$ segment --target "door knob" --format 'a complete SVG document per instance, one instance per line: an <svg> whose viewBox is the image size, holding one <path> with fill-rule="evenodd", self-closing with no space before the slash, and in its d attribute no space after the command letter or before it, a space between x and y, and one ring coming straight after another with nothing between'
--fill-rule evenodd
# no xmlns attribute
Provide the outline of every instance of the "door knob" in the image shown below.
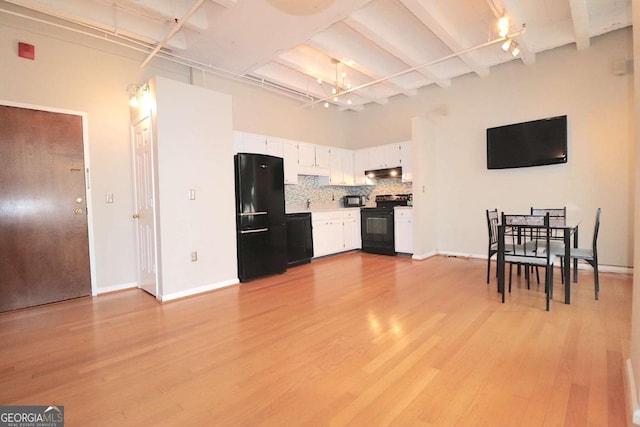
<svg viewBox="0 0 640 427"><path fill-rule="evenodd" d="M133 214L133 218L136 219L138 219L140 217L139 214L135 213L137 214Z"/></svg>
<svg viewBox="0 0 640 427"><path fill-rule="evenodd" d="M82 208L76 208L75 210L75 214L78 215L82 215L84 211L83 210Z"/></svg>

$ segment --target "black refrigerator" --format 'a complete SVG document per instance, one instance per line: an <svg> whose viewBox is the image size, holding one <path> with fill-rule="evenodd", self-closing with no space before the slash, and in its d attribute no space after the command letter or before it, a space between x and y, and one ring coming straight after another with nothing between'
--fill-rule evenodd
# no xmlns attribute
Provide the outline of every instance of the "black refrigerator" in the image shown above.
<svg viewBox="0 0 640 427"><path fill-rule="evenodd" d="M286 217L285 212L283 158L259 154L239 153L234 156L235 169L237 244L238 275L241 282L272 274L285 272L287 267Z"/></svg>

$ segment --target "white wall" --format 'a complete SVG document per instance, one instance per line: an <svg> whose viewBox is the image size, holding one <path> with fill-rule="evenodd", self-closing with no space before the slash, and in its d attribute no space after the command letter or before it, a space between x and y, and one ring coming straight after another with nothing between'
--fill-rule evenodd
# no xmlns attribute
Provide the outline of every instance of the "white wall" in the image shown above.
<svg viewBox="0 0 640 427"><path fill-rule="evenodd" d="M181 81L188 81L188 72L185 68L166 63L141 69L139 54L83 38L36 25L0 14L0 99L40 106L87 112L88 140L90 150L92 205L88 207L92 213L95 242L95 266L98 292L134 285L136 278L135 236L132 217L133 211L132 170L127 85L141 83L157 73ZM35 61L17 57L17 45L19 41L35 44ZM105 193L114 193L114 204L106 204ZM100 50L89 49L85 45L88 41Z"/></svg>
<svg viewBox="0 0 640 427"><path fill-rule="evenodd" d="M156 102L156 110L154 116L157 153L157 170L159 199L157 204L161 242L160 247L159 298L165 300L187 295L197 290L207 290L237 282L235 223L235 204L232 127L232 102L230 96L164 78L157 77L150 83ZM191 254L197 252L197 261L192 263ZM190 200L190 190L195 190L195 200Z"/></svg>
<svg viewBox="0 0 640 427"><path fill-rule="evenodd" d="M512 213L528 211L532 205L543 207L567 206L569 216L582 219L580 234L581 245L590 246L596 209L602 207L602 225L599 237L599 255L601 264L626 267L632 265L632 206L630 202L633 166L632 157L632 75L616 76L613 72L614 61L632 59L632 34L629 28L591 39L591 48L581 51L569 46L538 54L536 64L526 65L517 61L493 68L490 75L484 78L469 76L454 80L450 88L430 88L422 90L416 98L400 98L385 106L373 106L355 116L352 123L350 139L360 146L372 145L405 138L412 117L424 117L433 127L436 158L420 159L437 170L434 185L437 189L437 250L486 257L487 235L485 209L494 208ZM506 170L486 170L486 129L490 127L565 114L569 117L568 164Z"/></svg>

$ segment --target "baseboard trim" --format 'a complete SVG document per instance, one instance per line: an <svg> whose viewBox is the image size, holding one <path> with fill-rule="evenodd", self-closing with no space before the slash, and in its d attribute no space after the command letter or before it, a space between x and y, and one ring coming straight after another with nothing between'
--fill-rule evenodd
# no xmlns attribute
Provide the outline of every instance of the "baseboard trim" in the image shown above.
<svg viewBox="0 0 640 427"><path fill-rule="evenodd" d="M186 290L168 294L167 295L163 295L159 298L160 302L167 302L208 292L214 290L234 285L239 283L238 278L202 286Z"/></svg>
<svg viewBox="0 0 640 427"><path fill-rule="evenodd" d="M417 260L424 260L431 257L438 255L438 253L437 251L434 251L423 254L414 254L412 255L412 259Z"/></svg>
<svg viewBox="0 0 640 427"><path fill-rule="evenodd" d="M640 413L634 375L633 372L633 367L630 359L627 359L625 365L626 383L627 389L627 393L629 400L630 418L633 425L640 425Z"/></svg>
<svg viewBox="0 0 640 427"><path fill-rule="evenodd" d="M98 295L106 293L114 292L133 288L137 288L137 283L135 282L130 282L132 283L127 283L103 287L99 287L97 290Z"/></svg>
<svg viewBox="0 0 640 427"><path fill-rule="evenodd" d="M628 267L607 265L599 264L599 272L605 272L621 274L633 274L633 267ZM458 257L482 259L486 260L487 258L486 253L485 255L473 254L466 254L454 252L443 251L439 251L438 254ZM577 264L579 270L592 270L591 266L584 262L581 262ZM495 255L493 260L495 263Z"/></svg>

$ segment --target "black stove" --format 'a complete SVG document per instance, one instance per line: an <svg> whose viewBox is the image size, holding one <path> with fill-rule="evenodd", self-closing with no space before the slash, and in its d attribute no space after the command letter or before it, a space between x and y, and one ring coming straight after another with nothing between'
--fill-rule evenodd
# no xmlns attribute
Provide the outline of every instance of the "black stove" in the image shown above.
<svg viewBox="0 0 640 427"><path fill-rule="evenodd" d="M396 206L406 206L411 205L412 199L412 194L398 194L396 195L377 195L375 198L376 204L376 208L392 208Z"/></svg>
<svg viewBox="0 0 640 427"><path fill-rule="evenodd" d="M361 225L362 251L372 253L388 255L396 255L395 246L394 223L394 206L407 206L412 205L412 194L401 194L397 195L377 195L375 199L377 207L361 208Z"/></svg>

